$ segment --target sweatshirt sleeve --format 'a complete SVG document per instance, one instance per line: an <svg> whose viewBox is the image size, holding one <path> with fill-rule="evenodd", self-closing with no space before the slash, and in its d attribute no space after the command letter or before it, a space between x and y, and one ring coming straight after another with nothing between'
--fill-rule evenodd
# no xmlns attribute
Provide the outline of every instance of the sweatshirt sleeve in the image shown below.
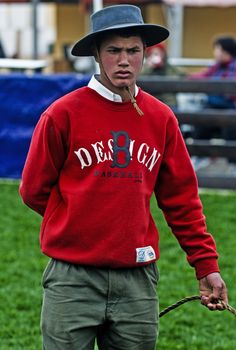
<svg viewBox="0 0 236 350"><path fill-rule="evenodd" d="M213 272L219 272L219 268L217 262L217 255L215 243L213 237L207 232L205 218L203 214L202 205L198 193L198 188L197 179L181 133L179 129L177 120L174 115L168 121L166 135L166 145L162 164L155 189L155 194L157 199L158 205L162 210L169 226L179 242L181 247L187 253L187 259L191 266L195 267L197 279L199 279Z"/></svg>
<svg viewBox="0 0 236 350"><path fill-rule="evenodd" d="M65 160L66 153L63 138L58 127L56 125L54 120L45 112L41 117L34 131L26 160L22 174L22 179L19 191L23 201L25 204L38 213L43 216L47 206L47 204L52 188L56 185L61 168Z"/></svg>

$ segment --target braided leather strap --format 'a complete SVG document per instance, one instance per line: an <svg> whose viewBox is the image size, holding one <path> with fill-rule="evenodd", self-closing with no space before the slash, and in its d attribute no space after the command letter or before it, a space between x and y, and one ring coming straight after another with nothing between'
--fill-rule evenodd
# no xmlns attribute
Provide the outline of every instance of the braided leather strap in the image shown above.
<svg viewBox="0 0 236 350"><path fill-rule="evenodd" d="M195 300L200 300L201 298L200 296L196 295L188 297L187 297L180 300L174 304L173 304L166 308L162 311L159 313L159 317L161 317L172 310L173 310L178 307L187 302ZM224 307L224 308L231 312L235 317L236 315L236 310L231 306L230 305L223 302L222 303Z"/></svg>

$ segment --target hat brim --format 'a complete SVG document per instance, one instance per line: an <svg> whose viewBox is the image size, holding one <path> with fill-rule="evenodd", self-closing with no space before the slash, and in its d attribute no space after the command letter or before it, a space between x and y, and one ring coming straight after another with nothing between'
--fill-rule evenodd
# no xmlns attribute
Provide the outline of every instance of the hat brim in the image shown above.
<svg viewBox="0 0 236 350"><path fill-rule="evenodd" d="M103 33L114 32L118 29L134 28L134 34L139 33L144 39L147 47L152 46L161 42L168 38L170 32L166 28L158 25L150 24L125 24L125 26L119 25L107 28L107 29L96 31L98 32L91 33L87 35L78 41L73 47L71 51L72 55L77 56L93 56L94 54L93 49L93 45L97 35Z"/></svg>

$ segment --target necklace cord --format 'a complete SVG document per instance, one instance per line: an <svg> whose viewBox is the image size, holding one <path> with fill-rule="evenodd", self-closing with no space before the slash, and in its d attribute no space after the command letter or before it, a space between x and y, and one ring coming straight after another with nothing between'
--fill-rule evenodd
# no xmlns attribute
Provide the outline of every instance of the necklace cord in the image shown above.
<svg viewBox="0 0 236 350"><path fill-rule="evenodd" d="M126 88L127 92L128 91L130 98L131 101L138 114L141 116L144 115L143 111L140 109L137 103L135 98L131 92L130 88L128 85Z"/></svg>

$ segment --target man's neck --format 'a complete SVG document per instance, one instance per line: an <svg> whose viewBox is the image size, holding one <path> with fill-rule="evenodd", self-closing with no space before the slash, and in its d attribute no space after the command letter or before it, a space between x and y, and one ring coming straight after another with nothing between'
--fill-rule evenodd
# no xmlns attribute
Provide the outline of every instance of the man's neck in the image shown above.
<svg viewBox="0 0 236 350"><path fill-rule="evenodd" d="M109 90L115 94L120 95L123 102L126 102L130 100L130 96L128 92L127 86L117 87L113 85L112 85L108 78L102 80L100 75L96 75L96 79ZM130 90L133 96L134 96L135 92L135 87L134 85L130 87Z"/></svg>

